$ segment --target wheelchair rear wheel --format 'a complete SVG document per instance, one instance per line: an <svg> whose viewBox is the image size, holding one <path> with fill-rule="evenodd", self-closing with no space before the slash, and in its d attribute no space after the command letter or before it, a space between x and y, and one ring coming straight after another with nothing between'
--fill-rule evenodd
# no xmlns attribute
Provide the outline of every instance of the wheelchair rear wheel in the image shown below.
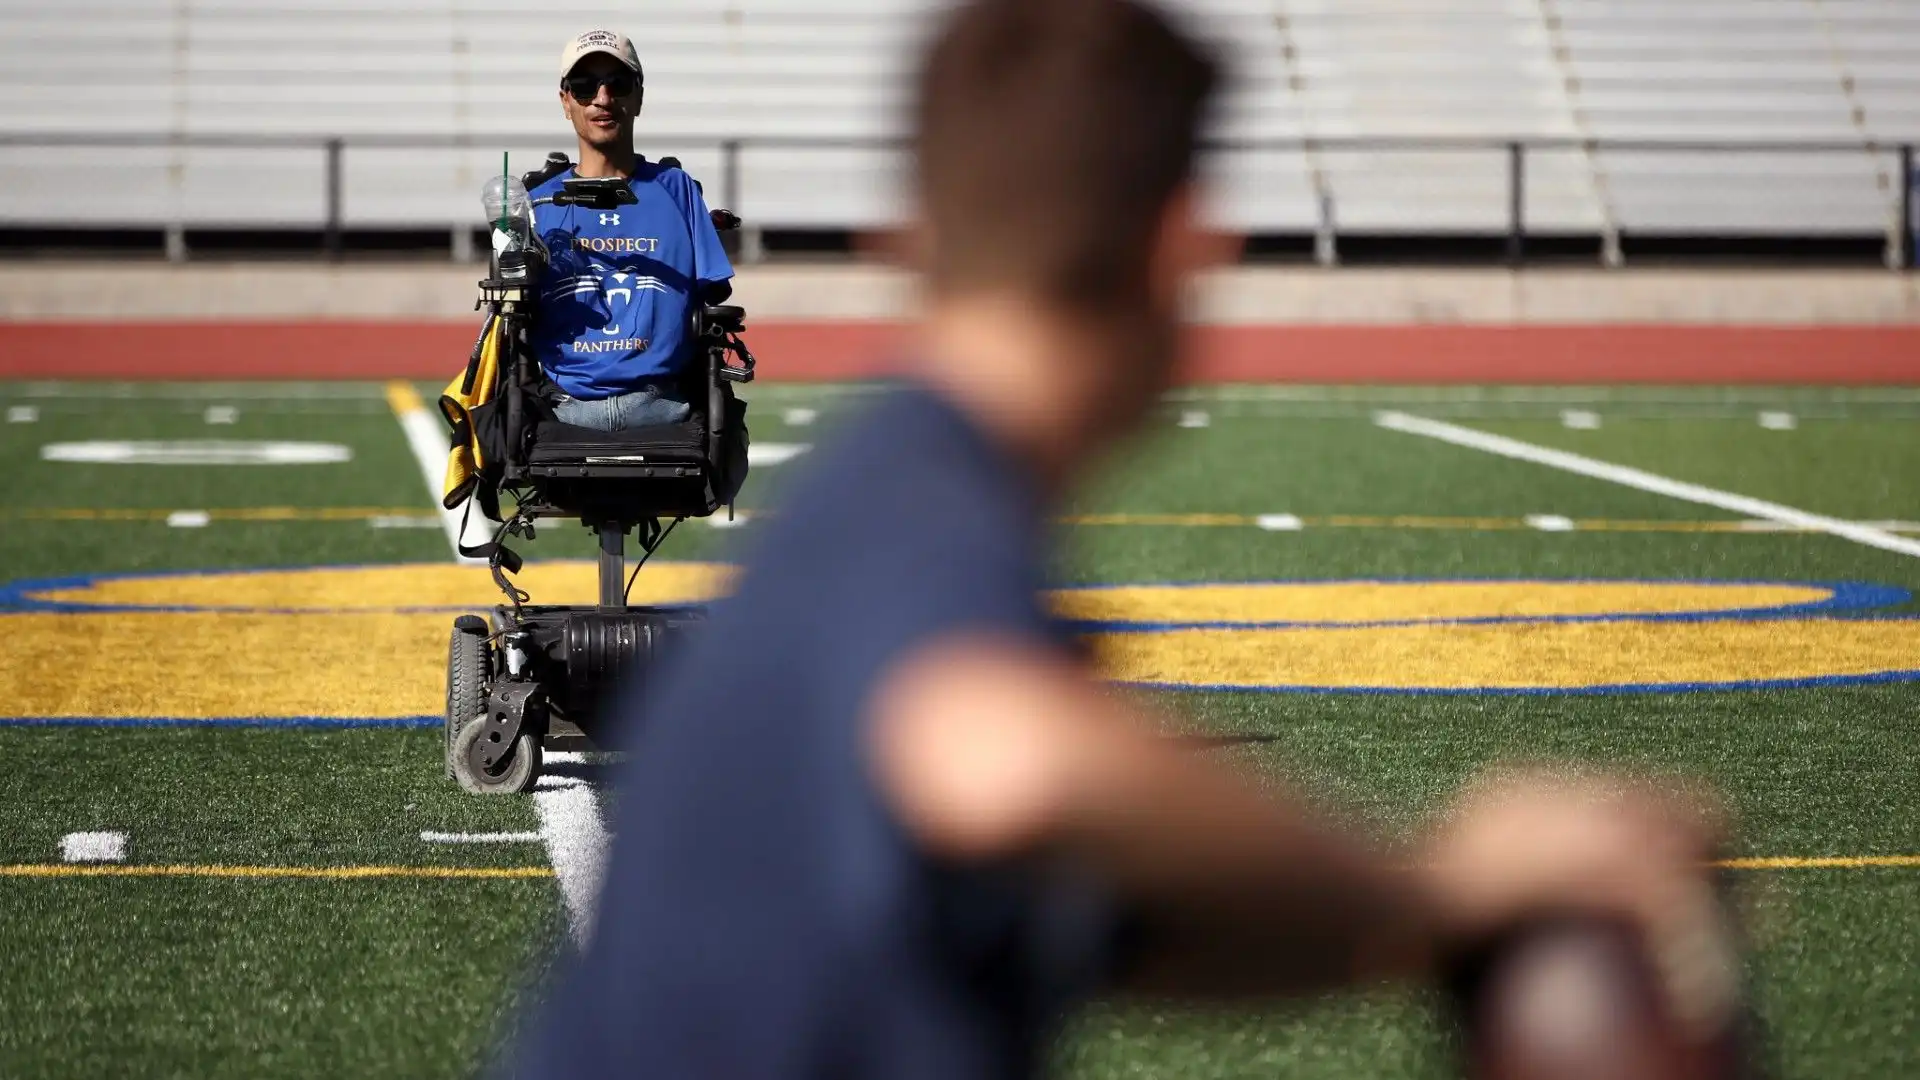
<svg viewBox="0 0 1920 1080"><path fill-rule="evenodd" d="M456 779L454 763L454 743L462 727L486 711L491 671L491 661L485 621L473 616L464 616L455 621L449 644L443 750L446 778Z"/></svg>

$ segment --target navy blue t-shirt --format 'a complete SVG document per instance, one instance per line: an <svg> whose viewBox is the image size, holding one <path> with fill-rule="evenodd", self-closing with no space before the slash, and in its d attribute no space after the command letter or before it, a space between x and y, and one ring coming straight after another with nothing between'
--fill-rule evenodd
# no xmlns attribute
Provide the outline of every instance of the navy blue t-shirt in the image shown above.
<svg viewBox="0 0 1920 1080"><path fill-rule="evenodd" d="M1036 648L1072 648L1041 606L1041 505L1022 474L958 411L930 391L910 388L892 394L811 461L754 539L737 593L713 606L711 619L628 705L635 730L618 784L614 847L591 946L565 973L517 1056L519 1077L606 1076L750 1079L763 1077L998 1078L1032 1075L1049 1024L1102 974L1110 934L1096 891L1043 867L960 868L922 854L881 801L863 735L868 700L885 673L919 646L971 629L1029 638Z"/></svg>

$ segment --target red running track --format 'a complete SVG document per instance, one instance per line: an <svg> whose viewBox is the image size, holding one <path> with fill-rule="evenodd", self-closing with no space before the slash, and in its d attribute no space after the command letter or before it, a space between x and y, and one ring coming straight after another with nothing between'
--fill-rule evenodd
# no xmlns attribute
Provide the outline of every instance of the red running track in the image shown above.
<svg viewBox="0 0 1920 1080"><path fill-rule="evenodd" d="M1206 326L1186 378L1190 382L1441 383L1695 383L1920 384L1920 326L1746 327L1630 325L1548 326L1267 326ZM202 323L0 323L0 379L316 379L451 378L464 364L478 327L470 323L260 322ZM902 324L879 322L761 322L750 324L747 340L769 380L836 380L888 375L903 337Z"/></svg>

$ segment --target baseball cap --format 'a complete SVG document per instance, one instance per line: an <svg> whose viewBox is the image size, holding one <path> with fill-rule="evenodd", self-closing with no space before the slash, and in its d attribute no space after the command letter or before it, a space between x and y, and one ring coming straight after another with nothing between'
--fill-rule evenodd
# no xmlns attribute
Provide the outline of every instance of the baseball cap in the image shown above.
<svg viewBox="0 0 1920 1080"><path fill-rule="evenodd" d="M641 65L634 46L629 37L604 29L595 29L584 32L569 42L562 53L560 72L562 78L566 77L583 58L593 53L602 53L613 57L630 68L637 74L641 73Z"/></svg>

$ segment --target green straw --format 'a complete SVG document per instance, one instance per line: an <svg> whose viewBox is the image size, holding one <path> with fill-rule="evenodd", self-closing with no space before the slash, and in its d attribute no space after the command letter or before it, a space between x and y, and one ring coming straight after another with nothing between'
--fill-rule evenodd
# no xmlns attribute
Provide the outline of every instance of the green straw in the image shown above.
<svg viewBox="0 0 1920 1080"><path fill-rule="evenodd" d="M507 231L508 213L510 202L510 192L509 151L503 151L502 160L502 171L503 179L501 216L497 228L503 233Z"/></svg>

